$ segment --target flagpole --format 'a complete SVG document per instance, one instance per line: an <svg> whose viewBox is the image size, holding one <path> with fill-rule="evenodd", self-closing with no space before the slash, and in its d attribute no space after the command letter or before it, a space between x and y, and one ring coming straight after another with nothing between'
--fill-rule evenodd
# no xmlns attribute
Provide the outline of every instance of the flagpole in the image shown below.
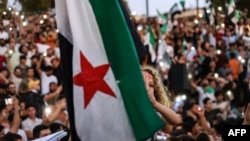
<svg viewBox="0 0 250 141"><path fill-rule="evenodd" d="M196 0L196 4L197 8L196 6L197 13L197 17L199 17L199 4L198 0Z"/></svg>
<svg viewBox="0 0 250 141"><path fill-rule="evenodd" d="M146 0L146 16L149 17L149 0Z"/></svg>

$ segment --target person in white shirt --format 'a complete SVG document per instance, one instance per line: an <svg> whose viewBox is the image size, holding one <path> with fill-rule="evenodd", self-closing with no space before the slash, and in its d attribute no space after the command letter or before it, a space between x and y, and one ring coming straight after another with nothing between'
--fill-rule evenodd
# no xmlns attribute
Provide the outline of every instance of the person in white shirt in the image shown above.
<svg viewBox="0 0 250 141"><path fill-rule="evenodd" d="M45 67L42 71L41 65L44 56L42 55L41 54L40 59L37 63L36 65L36 69L39 75L40 75L41 81L41 94L44 95L48 93L49 91L49 86L51 82L59 83L58 82L57 78L54 74L53 76L53 68L50 66L45 66Z"/></svg>
<svg viewBox="0 0 250 141"><path fill-rule="evenodd" d="M31 105L27 105L26 108L28 116L22 123L22 128L25 132L28 138L29 139L33 139L33 132L32 132L35 126L42 124L43 120L37 117L36 114L36 109L35 105L29 104Z"/></svg>

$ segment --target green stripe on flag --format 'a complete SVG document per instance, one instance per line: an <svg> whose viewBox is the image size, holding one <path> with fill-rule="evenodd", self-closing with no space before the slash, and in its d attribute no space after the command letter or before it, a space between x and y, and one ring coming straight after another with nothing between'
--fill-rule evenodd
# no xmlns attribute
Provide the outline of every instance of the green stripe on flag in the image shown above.
<svg viewBox="0 0 250 141"><path fill-rule="evenodd" d="M147 31L149 34L149 41L153 48L155 48L155 39L152 29L152 28L149 24L148 29L148 31Z"/></svg>
<svg viewBox="0 0 250 141"><path fill-rule="evenodd" d="M154 134L158 130L163 127L164 127L164 123L156 113L153 108L150 102L146 91L141 73L140 66L137 58L135 49L134 44L119 3L117 0L108 0L104 1L96 0L89 0L93 8L96 18L102 37L107 55L109 60L116 79L118 83L123 99L128 116L136 138L138 140L144 140L148 138Z"/></svg>

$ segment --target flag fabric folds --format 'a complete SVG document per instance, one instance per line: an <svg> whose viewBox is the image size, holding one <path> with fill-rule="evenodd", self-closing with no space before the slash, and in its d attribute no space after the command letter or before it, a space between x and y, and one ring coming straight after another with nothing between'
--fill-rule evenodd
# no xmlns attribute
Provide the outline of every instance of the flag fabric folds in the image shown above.
<svg viewBox="0 0 250 141"><path fill-rule="evenodd" d="M151 58L150 56L151 60L149 61L154 62L155 62L156 58L155 47L156 46L154 34L152 30L152 29L151 25L148 25L147 33L146 35L145 42L145 46L148 45L148 51L149 51Z"/></svg>
<svg viewBox="0 0 250 141"><path fill-rule="evenodd" d="M228 9L228 13L227 14L229 15L233 13L235 8L235 4L234 0L230 0L229 2Z"/></svg>
<svg viewBox="0 0 250 141"><path fill-rule="evenodd" d="M157 9L157 13L158 23L160 24L164 24L168 21L167 20L166 16Z"/></svg>
<svg viewBox="0 0 250 141"><path fill-rule="evenodd" d="M121 141L134 140L144 140L153 136L156 131L162 128L164 124L153 108L148 98L141 73L140 66L137 56L134 42L122 9L118 0L108 0L104 1L96 0L56 0L56 17L59 30L59 37L60 49L62 57L62 70L66 72L63 81L64 91L67 96L69 114L73 114L70 118L70 124L72 136L72 140L92 141L101 140L117 140Z"/></svg>

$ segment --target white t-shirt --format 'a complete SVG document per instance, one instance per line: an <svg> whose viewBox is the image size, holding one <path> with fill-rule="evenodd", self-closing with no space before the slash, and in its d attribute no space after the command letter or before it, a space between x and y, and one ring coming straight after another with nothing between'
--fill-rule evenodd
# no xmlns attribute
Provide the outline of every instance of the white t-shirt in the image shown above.
<svg viewBox="0 0 250 141"><path fill-rule="evenodd" d="M7 40L9 37L8 33L4 31L2 32L0 32L0 38L5 39L3 40Z"/></svg>
<svg viewBox="0 0 250 141"><path fill-rule="evenodd" d="M37 44L38 51L39 53L43 53L47 52L47 49L51 47L50 46L46 44L37 43L36 46Z"/></svg>
<svg viewBox="0 0 250 141"><path fill-rule="evenodd" d="M34 121L29 118L26 118L22 123L22 129L25 131L31 131L32 134L34 127L36 127L38 125L42 124L42 119L38 118L34 119L36 120Z"/></svg>
<svg viewBox="0 0 250 141"><path fill-rule="evenodd" d="M43 71L42 70L41 77L41 88L42 86L41 90L41 94L44 95L48 93L49 91L49 84L52 82L58 83L58 81L55 75L46 76L48 75Z"/></svg>
<svg viewBox="0 0 250 141"><path fill-rule="evenodd" d="M21 136L23 140L24 141L28 141L27 135L26 134L24 130L20 129L18 129L17 134ZM4 131L5 135L6 134L9 132L9 128L5 128Z"/></svg>

